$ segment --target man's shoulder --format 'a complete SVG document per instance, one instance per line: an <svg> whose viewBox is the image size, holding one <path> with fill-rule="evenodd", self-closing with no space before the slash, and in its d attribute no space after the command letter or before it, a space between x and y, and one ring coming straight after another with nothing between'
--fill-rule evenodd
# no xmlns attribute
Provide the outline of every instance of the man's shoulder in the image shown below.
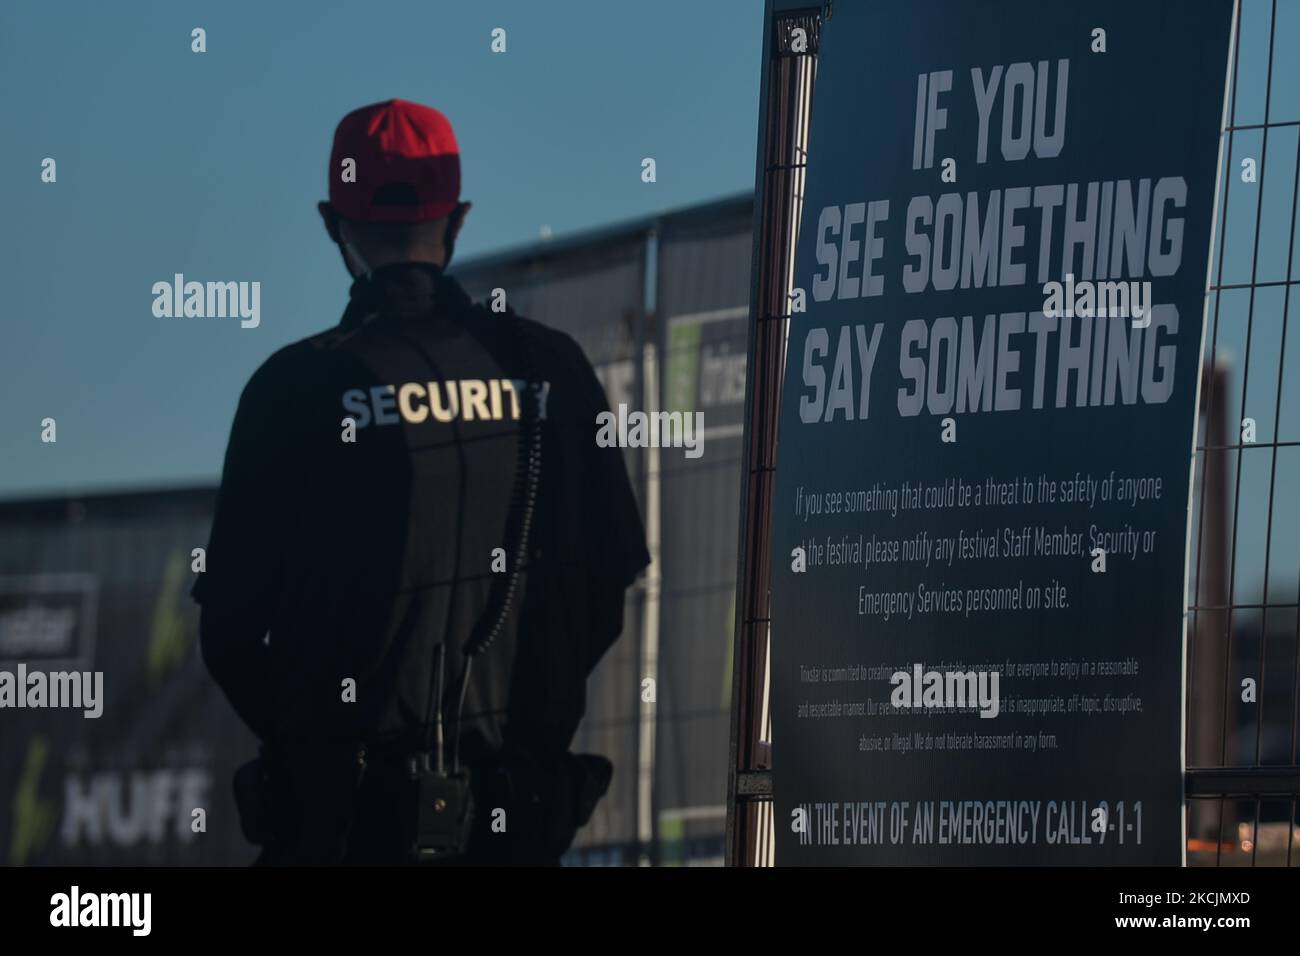
<svg viewBox="0 0 1300 956"><path fill-rule="evenodd" d="M594 368L580 344L568 333L520 314L508 307L504 312L495 311L483 303L469 302L468 309L472 312L471 321L480 328L492 330L493 336L516 341L527 351L539 374L551 378L573 382L596 381ZM260 364L249 379L244 392L275 393L287 389L301 391L320 376L328 376L328 371L362 334L365 326L341 324L315 333L285 345L275 351Z"/></svg>
<svg viewBox="0 0 1300 956"><path fill-rule="evenodd" d="M300 390L311 380L312 370L324 367L329 361L326 355L329 337L337 329L329 329L303 338L280 347L260 363L250 376L244 388L244 395L271 395Z"/></svg>
<svg viewBox="0 0 1300 956"><path fill-rule="evenodd" d="M291 370L305 361L311 348L310 344L315 335L289 343L277 349L262 361L252 375L252 379L273 378L280 374Z"/></svg>
<svg viewBox="0 0 1300 956"><path fill-rule="evenodd" d="M517 326L520 332L527 337L528 342L546 353L549 358L565 366L578 366L590 368L591 364L584 351L579 344L570 334L537 321L515 314L511 319Z"/></svg>
<svg viewBox="0 0 1300 956"><path fill-rule="evenodd" d="M570 371L581 368L591 369L592 365L579 343L568 333L520 314L507 305L505 311L499 312L493 310L483 303L472 303L471 307L477 315L479 323L490 324L499 334L521 340L524 347L528 349L534 358L539 359L563 371Z"/></svg>

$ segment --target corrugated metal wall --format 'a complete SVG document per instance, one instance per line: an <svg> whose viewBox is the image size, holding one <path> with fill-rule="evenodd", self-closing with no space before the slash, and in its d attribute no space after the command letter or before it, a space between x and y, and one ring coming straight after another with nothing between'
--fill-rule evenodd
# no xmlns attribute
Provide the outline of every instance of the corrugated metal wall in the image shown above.
<svg viewBox="0 0 1300 956"><path fill-rule="evenodd" d="M255 755L255 743L207 675L197 651L197 607L190 599L192 549L206 544L214 493L204 490L54 501L39 505L0 504L0 668L14 672L20 660L33 670L103 671L103 716L88 720L80 710L6 710L0 745L0 864L68 864L220 865L249 863L255 854L241 836L229 791L235 766ZM201 832L193 808L205 810Z"/></svg>
<svg viewBox="0 0 1300 956"><path fill-rule="evenodd" d="M734 627L736 548L747 341L749 264L751 253L751 205L746 203L713 218L663 222L658 236L657 335L663 410L702 413L703 452L693 459L677 449L660 450L661 509L660 674L654 799L661 861L722 862L731 681L730 647Z"/></svg>

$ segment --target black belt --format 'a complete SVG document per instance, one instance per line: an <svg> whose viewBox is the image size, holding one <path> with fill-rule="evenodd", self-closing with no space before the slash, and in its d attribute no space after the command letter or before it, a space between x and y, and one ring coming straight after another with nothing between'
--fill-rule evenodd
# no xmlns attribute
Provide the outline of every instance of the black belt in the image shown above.
<svg viewBox="0 0 1300 956"><path fill-rule="evenodd" d="M514 803L549 803L566 791L574 770L572 754L561 754L548 760L542 760L510 753L498 752L469 764L475 791L484 799ZM420 751L410 747L386 745L355 748L358 764L365 766L368 775L385 781L413 775Z"/></svg>
<svg viewBox="0 0 1300 956"><path fill-rule="evenodd" d="M411 762L417 751L391 744L368 747L336 743L298 747L264 747L261 760L242 767L236 775L235 788L246 837L255 843L265 842L268 825L275 827L275 806L264 806L261 794L271 791L310 789L311 780L285 780L286 776L333 779L342 788L352 779L356 785L350 794L337 793L338 797L350 803L360 789L380 789L409 777ZM507 805L526 807L576 828L585 825L610 784L614 766L606 759L597 755L562 753L543 758L500 751L471 766L476 801L485 808Z"/></svg>

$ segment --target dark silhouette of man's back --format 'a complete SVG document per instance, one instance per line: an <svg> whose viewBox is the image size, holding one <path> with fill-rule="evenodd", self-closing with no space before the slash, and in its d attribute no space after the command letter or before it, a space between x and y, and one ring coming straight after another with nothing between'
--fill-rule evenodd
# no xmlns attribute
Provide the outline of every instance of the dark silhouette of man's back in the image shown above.
<svg viewBox="0 0 1300 956"><path fill-rule="evenodd" d="M265 846L262 862L408 862L412 856L419 756L470 768L475 817L462 862L556 862L609 782L607 763L567 752L585 708L585 678L621 630L623 592L648 561L643 533L619 449L596 446L593 423L608 404L590 365L571 338L526 319L474 305L443 269L467 205L429 185L446 167L451 128L433 111L394 100L353 113L341 123L335 147L355 153L357 183L379 168L360 196L334 181L322 213L356 280L340 326L279 350L255 373L243 393L232 431L205 572L196 587L205 660L234 705L263 741L263 758L236 778L248 833ZM441 242L421 247L431 221ZM445 745L436 744L439 711Z"/></svg>

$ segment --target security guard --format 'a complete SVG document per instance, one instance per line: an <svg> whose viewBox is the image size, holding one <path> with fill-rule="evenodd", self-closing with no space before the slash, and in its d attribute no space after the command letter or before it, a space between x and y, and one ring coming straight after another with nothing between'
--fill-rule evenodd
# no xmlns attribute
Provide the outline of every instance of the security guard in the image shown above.
<svg viewBox="0 0 1300 956"><path fill-rule="evenodd" d="M469 204L460 202L459 149L444 115L415 103L392 100L353 111L337 127L330 164L330 199L318 208L355 281L340 325L277 351L255 372L242 393L230 436L204 573L196 584L204 660L236 710L262 741L261 757L237 772L235 786L245 835L264 848L259 863L556 863L609 785L611 765L602 758L568 752L585 707L585 679L622 630L623 593L650 560L620 450L595 444L595 421L609 405L589 363L570 337L521 317L476 306L444 271Z"/></svg>

